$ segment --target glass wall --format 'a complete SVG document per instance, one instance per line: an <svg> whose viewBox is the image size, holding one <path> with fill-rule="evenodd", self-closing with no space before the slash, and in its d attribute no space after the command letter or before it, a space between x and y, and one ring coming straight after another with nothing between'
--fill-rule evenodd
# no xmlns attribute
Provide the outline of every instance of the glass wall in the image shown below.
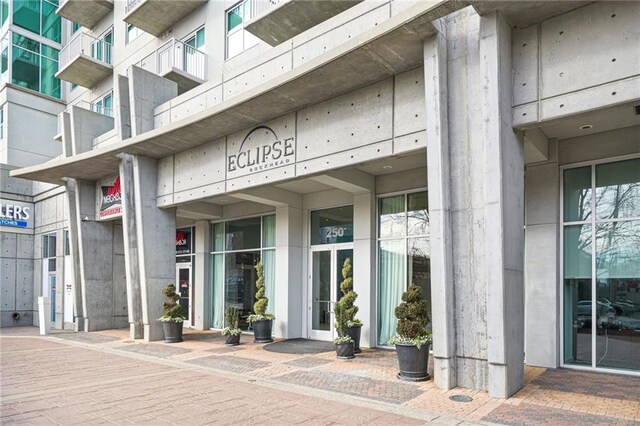
<svg viewBox="0 0 640 426"><path fill-rule="evenodd" d="M262 259L264 268L266 295L269 299L268 311L272 314L275 310L275 215L261 216L213 224L212 229L211 276L211 303L212 309L211 328L224 328L224 309L228 306L237 307L240 313L239 327L244 330L249 330L249 325L246 321L247 316L253 313L253 306L255 298L257 275L254 267Z"/></svg>
<svg viewBox="0 0 640 426"><path fill-rule="evenodd" d="M58 69L58 50L29 38L13 32L11 34L12 50L11 48L10 68L11 82L16 85L36 91L53 97L60 98L60 80L54 77ZM4 74L7 69L4 63L10 61L3 48L2 57L2 73Z"/></svg>
<svg viewBox="0 0 640 426"><path fill-rule="evenodd" d="M44 37L57 43L61 43L61 18L55 12L58 6L58 0L13 0L13 24L17 26ZM3 14L2 18L5 19Z"/></svg>
<svg viewBox="0 0 640 426"><path fill-rule="evenodd" d="M594 367L640 370L640 158L623 161L600 164L564 170L563 176L563 233L564 363Z"/></svg>
<svg viewBox="0 0 640 426"><path fill-rule="evenodd" d="M395 307L400 303L402 294L411 282L423 288L423 296L428 302L430 312L430 279L429 224L427 191L380 198L378 202L378 345L386 345L389 339L396 334L396 328Z"/></svg>

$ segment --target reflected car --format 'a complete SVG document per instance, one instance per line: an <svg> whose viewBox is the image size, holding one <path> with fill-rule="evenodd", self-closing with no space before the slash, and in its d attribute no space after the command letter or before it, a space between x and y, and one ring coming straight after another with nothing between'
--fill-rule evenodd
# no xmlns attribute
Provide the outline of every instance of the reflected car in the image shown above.
<svg viewBox="0 0 640 426"><path fill-rule="evenodd" d="M616 330L621 328L623 326L618 319L615 309L602 302L598 301L596 317L597 319L597 328L612 329ZM591 328L592 308L592 302L589 300L584 300L582 301L578 301L576 305L577 309L577 317L578 327Z"/></svg>

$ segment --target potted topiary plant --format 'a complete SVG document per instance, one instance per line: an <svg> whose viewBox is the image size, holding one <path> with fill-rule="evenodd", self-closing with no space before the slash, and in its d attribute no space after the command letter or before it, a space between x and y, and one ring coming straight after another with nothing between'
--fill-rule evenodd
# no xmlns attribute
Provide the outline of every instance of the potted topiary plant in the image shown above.
<svg viewBox="0 0 640 426"><path fill-rule="evenodd" d="M426 301L422 299L422 288L412 283L402 296L402 302L396 307L395 312L398 322L396 329L398 335L389 340L389 344L395 344L398 358L400 371L397 378L406 381L422 381L430 379L427 371L429 351L432 336L426 329L429 319Z"/></svg>
<svg viewBox="0 0 640 426"><path fill-rule="evenodd" d="M264 275L262 262L259 262L255 267L257 274L256 286L257 290L255 297L256 301L254 305L254 314L248 316L247 321L251 324L254 331L254 343L268 343L273 341L272 336L272 322L275 317L271 314L266 312L268 304L268 299L265 295Z"/></svg>
<svg viewBox="0 0 640 426"><path fill-rule="evenodd" d="M225 310L225 318L227 326L222 330L221 334L226 337L225 345L229 346L234 346L239 345L240 342L241 330L238 326L239 313L237 307L228 306Z"/></svg>
<svg viewBox="0 0 640 426"><path fill-rule="evenodd" d="M350 359L355 357L354 352L354 343L352 338L346 334L347 324L348 320L344 308L340 306L340 302L334 304L335 325L338 336L334 340L334 344L336 348L336 357L340 359Z"/></svg>
<svg viewBox="0 0 640 426"><path fill-rule="evenodd" d="M340 288L343 295L337 304L337 309L343 310L346 321L345 335L351 337L354 345L354 353L361 353L360 345L360 341L362 324L360 320L355 318L359 308L354 304L358 294L353 291L352 264L350 258L346 258L343 264L342 272L343 280L340 285Z"/></svg>
<svg viewBox="0 0 640 426"><path fill-rule="evenodd" d="M163 315L158 319L162 324L164 334L166 343L175 343L182 342L183 323L186 318L184 308L179 304L180 296L175 291L176 289L174 284L169 284L161 291L167 300L163 304Z"/></svg>

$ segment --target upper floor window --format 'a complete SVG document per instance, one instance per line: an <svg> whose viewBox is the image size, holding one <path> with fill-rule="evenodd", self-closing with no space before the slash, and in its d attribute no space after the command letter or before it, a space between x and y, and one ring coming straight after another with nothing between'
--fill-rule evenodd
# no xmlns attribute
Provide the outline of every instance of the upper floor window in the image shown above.
<svg viewBox="0 0 640 426"><path fill-rule="evenodd" d="M72 34L74 34L80 29L81 25L75 22L72 22Z"/></svg>
<svg viewBox="0 0 640 426"><path fill-rule="evenodd" d="M60 98L60 80L54 77L58 69L58 50L47 45L36 41L13 32L11 35L12 44L11 55L7 60L10 64L10 70L11 82L16 85L36 91L53 97Z"/></svg>
<svg viewBox="0 0 640 426"><path fill-rule="evenodd" d="M13 0L13 24L58 43L61 43L61 18L55 13L59 4L58 0ZM2 8L5 7L3 3Z"/></svg>
<svg viewBox="0 0 640 426"><path fill-rule="evenodd" d="M113 117L113 91L109 91L108 93L97 99L91 103L91 109L95 112L112 117Z"/></svg>
<svg viewBox="0 0 640 426"><path fill-rule="evenodd" d="M131 42L140 36L144 32L131 24L127 24L126 38L126 42L127 44Z"/></svg>
<svg viewBox="0 0 640 426"><path fill-rule="evenodd" d="M100 60L108 64L112 64L111 57L111 53L113 41L113 29L108 30L92 44L92 56L96 59Z"/></svg>
<svg viewBox="0 0 640 426"><path fill-rule="evenodd" d="M259 43L259 39L244 29L246 23L251 17L250 0L245 0L226 12L226 58L230 58Z"/></svg>
<svg viewBox="0 0 640 426"><path fill-rule="evenodd" d="M1 107L0 108L0 139L4 139L4 106L3 106Z"/></svg>
<svg viewBox="0 0 640 426"><path fill-rule="evenodd" d="M8 17L9 11L9 0L0 0L0 25L3 25L6 21Z"/></svg>
<svg viewBox="0 0 640 426"><path fill-rule="evenodd" d="M205 28L201 27L193 33L188 36L184 39L184 43L189 46L202 51L205 51Z"/></svg>

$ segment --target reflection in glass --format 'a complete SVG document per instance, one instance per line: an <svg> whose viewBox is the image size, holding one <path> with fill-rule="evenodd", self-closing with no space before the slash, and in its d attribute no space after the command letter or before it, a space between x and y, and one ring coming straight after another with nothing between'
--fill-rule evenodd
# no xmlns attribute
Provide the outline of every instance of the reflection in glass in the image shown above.
<svg viewBox="0 0 640 426"><path fill-rule="evenodd" d="M400 303L402 294L406 287L405 254L405 239L400 239L396 240L385 240L379 242L379 304L378 327L378 345L387 345L390 338L396 334L396 325L395 308Z"/></svg>
<svg viewBox="0 0 640 426"><path fill-rule="evenodd" d="M339 285L342 283L343 279L342 271L345 260L348 258L350 259L352 266L352 276L354 264L353 259L353 249L342 249L337 251L337 262L335 267L336 281L336 303L343 295Z"/></svg>
<svg viewBox="0 0 640 426"><path fill-rule="evenodd" d="M571 169L564 171L563 181L564 211L564 222L584 221L588 220L591 214L591 198L592 194L591 183L591 166Z"/></svg>
<svg viewBox="0 0 640 426"><path fill-rule="evenodd" d="M261 217L252 217L254 218L249 218L226 222L226 251L260 248L261 228Z"/></svg>
<svg viewBox="0 0 640 426"><path fill-rule="evenodd" d="M596 205L597 219L603 219L640 217L640 159L632 159L632 160L596 165Z"/></svg>
<svg viewBox="0 0 640 426"><path fill-rule="evenodd" d="M409 236L416 235L428 235L428 222L429 224L428 207L427 192L420 192L418 193L408 194L407 203L408 207L407 216L407 233Z"/></svg>
<svg viewBox="0 0 640 426"><path fill-rule="evenodd" d="M586 279L578 279L572 278L564 280L564 353L565 363L574 364L591 365L592 361L592 346L591 342L592 324L592 283L590 278ZM555 315L555 311L550 309L549 315Z"/></svg>
<svg viewBox="0 0 640 426"><path fill-rule="evenodd" d="M247 252L229 253L225 254L226 283L225 290L225 307L230 306L236 307L239 311L239 327L243 330L248 330L249 326L246 320L247 316L252 313L255 294L256 290L255 285L257 278L255 268L260 259L260 251L253 251Z"/></svg>
<svg viewBox="0 0 640 426"><path fill-rule="evenodd" d="M189 310L190 288L190 283L191 279L190 274L191 268L180 268L178 271L178 287L177 292L180 296L179 304L183 307L185 314L189 320Z"/></svg>
<svg viewBox="0 0 640 426"><path fill-rule="evenodd" d="M564 264L563 269L565 278L591 278L592 258L592 246L591 248L592 229L591 225L573 225L564 227Z"/></svg>
<svg viewBox="0 0 640 426"><path fill-rule="evenodd" d="M598 315L596 341L596 366L630 369L640 369L640 221L620 221L597 224L596 229L596 267Z"/></svg>
<svg viewBox="0 0 640 426"><path fill-rule="evenodd" d="M312 286L312 330L318 330L329 331L331 328L331 251L317 251L313 252L312 261L313 262L312 269L313 273Z"/></svg>
<svg viewBox="0 0 640 426"><path fill-rule="evenodd" d="M379 238L402 237L406 235L405 195L399 195L394 197L382 198L379 201Z"/></svg>
<svg viewBox="0 0 640 426"><path fill-rule="evenodd" d="M224 275L223 264L223 254L214 254L212 257L212 271L211 269L212 283L211 302L212 312L211 327L219 329L224 328L224 311L223 280Z"/></svg>
<svg viewBox="0 0 640 426"><path fill-rule="evenodd" d="M353 205L342 207L312 211L311 216L311 245L345 243L353 241Z"/></svg>
<svg viewBox="0 0 640 426"><path fill-rule="evenodd" d="M407 273L408 283L414 283L422 288L422 294L429 306L428 311L431 312L430 275L430 258L429 254L430 246L428 238L411 238L407 240L408 244L407 251Z"/></svg>

